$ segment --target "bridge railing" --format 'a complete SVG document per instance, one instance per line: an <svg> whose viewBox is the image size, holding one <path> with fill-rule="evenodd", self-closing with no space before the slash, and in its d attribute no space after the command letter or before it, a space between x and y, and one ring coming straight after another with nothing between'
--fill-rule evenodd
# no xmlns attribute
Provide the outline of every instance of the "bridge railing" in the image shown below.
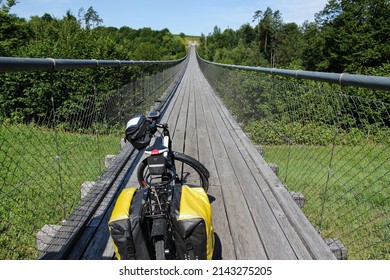
<svg viewBox="0 0 390 280"><path fill-rule="evenodd" d="M227 65L207 62L198 57L203 73L232 113L261 151L266 161L274 168L282 182L303 208L302 210L332 248L338 251L339 258L362 259L390 259L390 104L380 100L370 99L364 96L381 96L389 102L390 78L380 77L273 69Z"/></svg>
<svg viewBox="0 0 390 280"><path fill-rule="evenodd" d="M7 58L0 58L0 222L0 259L35 259L46 249L45 238L55 233L55 227L62 225L107 169L113 157L108 155L116 155L120 152L125 123L131 115L147 111L165 92L183 71L187 60L183 59L175 61L121 61ZM38 234L43 232L43 238Z"/></svg>

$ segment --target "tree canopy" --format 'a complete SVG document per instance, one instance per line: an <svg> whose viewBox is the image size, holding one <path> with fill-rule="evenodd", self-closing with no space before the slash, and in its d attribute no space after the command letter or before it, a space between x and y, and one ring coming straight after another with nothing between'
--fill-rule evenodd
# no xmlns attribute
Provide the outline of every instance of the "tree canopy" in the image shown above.
<svg viewBox="0 0 390 280"><path fill-rule="evenodd" d="M69 11L61 18L56 18L47 13L42 16L33 16L27 20L11 14L10 10L16 1L0 1L0 56L7 57L19 57L69 59L129 60L168 60L181 58L185 56L186 52L182 37L172 35L168 29L158 31L146 28L135 30L129 27L116 28L101 26L103 21L95 10L91 6L87 11L80 9L78 18ZM114 69L98 69L93 76L90 71L65 71L51 72L5 73L0 76L0 119L10 119L18 121L34 121L47 114L52 107L51 96L55 101L55 107L65 111L70 112L71 103L76 106L89 95L93 94L91 87L91 78L96 79L102 88L101 92L105 94L111 90L119 80L123 84L128 83L145 72L150 73L157 70L152 67L125 67L126 69L115 70L115 75L105 74ZM52 88L60 88L56 91Z"/></svg>
<svg viewBox="0 0 390 280"><path fill-rule="evenodd" d="M375 67L379 67L386 63L390 63L390 2L387 0L361 0L357 1L335 0L330 0L322 12L317 14L316 20L320 27L323 45L321 56L324 59L318 63L318 68L325 71L346 72L360 71L366 68Z"/></svg>
<svg viewBox="0 0 390 280"><path fill-rule="evenodd" d="M255 23L253 27L248 23L244 23L239 30L234 31L230 29L223 31L218 27L214 27L214 32L206 36L202 35L202 44L198 52L205 58L212 61L256 66L300 69L333 72L370 73L374 72L379 75L389 75L390 53L390 2L386 0L329 0L324 9L316 14L315 22L306 22L300 26L294 23L284 23L280 11L274 11L268 7L265 11L258 10L254 12L252 23Z"/></svg>
<svg viewBox="0 0 390 280"><path fill-rule="evenodd" d="M80 8L77 19L69 10L61 19L55 18L46 13L42 16L33 16L27 20L11 14L9 9L17 3L13 0L2 1L0 11L0 56L43 57L65 58L96 59L149 59L153 60L166 59L176 59L184 56L186 52L185 47L181 38L170 33L168 29L157 31L147 28L136 30L129 27L116 28L102 26L103 20L92 6L87 9ZM147 55L141 54L141 48L148 50Z"/></svg>

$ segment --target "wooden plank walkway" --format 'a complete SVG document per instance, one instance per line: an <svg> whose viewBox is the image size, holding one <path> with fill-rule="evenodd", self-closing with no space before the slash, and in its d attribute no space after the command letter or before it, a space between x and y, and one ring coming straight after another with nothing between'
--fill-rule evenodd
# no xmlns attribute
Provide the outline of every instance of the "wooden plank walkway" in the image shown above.
<svg viewBox="0 0 390 280"><path fill-rule="evenodd" d="M212 202L213 220L216 240L215 259L282 259L286 260L305 259L335 259L331 251L303 214L292 198L232 117L204 77L197 62L194 48L191 48L189 64L184 76L166 110L161 121L168 123L173 137L173 146L174 150L186 153L198 159L209 169L211 175L209 194ZM113 250L104 221L97 237L90 242L90 249L80 258L91 259L113 258ZM127 186L135 185L136 181L133 174L128 181ZM107 212L106 222L111 211Z"/></svg>

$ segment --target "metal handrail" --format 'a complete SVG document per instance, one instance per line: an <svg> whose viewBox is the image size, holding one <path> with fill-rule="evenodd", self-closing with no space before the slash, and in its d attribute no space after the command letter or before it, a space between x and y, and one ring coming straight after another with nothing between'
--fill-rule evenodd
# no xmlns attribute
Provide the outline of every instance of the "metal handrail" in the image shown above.
<svg viewBox="0 0 390 280"><path fill-rule="evenodd" d="M270 68L225 64L207 61L197 55L202 62L210 64L227 68L243 70L248 71L253 71L275 75L294 78L299 79L304 79L325 82L338 84L341 86L354 86L367 88L381 90L390 90L390 77L372 76L360 75L344 73L339 73L319 72L315 71L293 70L280 69L274 68Z"/></svg>
<svg viewBox="0 0 390 280"><path fill-rule="evenodd" d="M81 59L64 59L42 58L29 58L7 57L0 57L0 72L33 71L49 71L71 69L91 68L108 67L134 66L139 65L173 64L179 63L183 61L187 56L183 57L183 58L175 60L148 61L122 60L99 60L93 59L89 60Z"/></svg>

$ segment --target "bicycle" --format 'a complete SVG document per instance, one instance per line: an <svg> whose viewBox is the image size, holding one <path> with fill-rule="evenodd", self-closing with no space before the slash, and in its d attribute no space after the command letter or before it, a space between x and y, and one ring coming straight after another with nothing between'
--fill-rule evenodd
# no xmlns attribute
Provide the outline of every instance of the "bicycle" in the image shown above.
<svg viewBox="0 0 390 280"><path fill-rule="evenodd" d="M154 253L156 259L174 259L176 255L175 246L175 226L173 225L171 209L173 197L173 193L181 186L197 186L202 187L206 194L209 186L209 172L205 166L192 157L172 150L172 142L169 130L167 124L159 124L158 120L160 116L160 112L152 112L146 117L139 115L135 116L128 122L125 137L136 149L141 150L145 149L146 158L141 161L137 170L137 178L139 185L139 190L143 192L143 216L147 225L149 238L153 241ZM153 138L155 139L153 144L149 146Z"/></svg>

